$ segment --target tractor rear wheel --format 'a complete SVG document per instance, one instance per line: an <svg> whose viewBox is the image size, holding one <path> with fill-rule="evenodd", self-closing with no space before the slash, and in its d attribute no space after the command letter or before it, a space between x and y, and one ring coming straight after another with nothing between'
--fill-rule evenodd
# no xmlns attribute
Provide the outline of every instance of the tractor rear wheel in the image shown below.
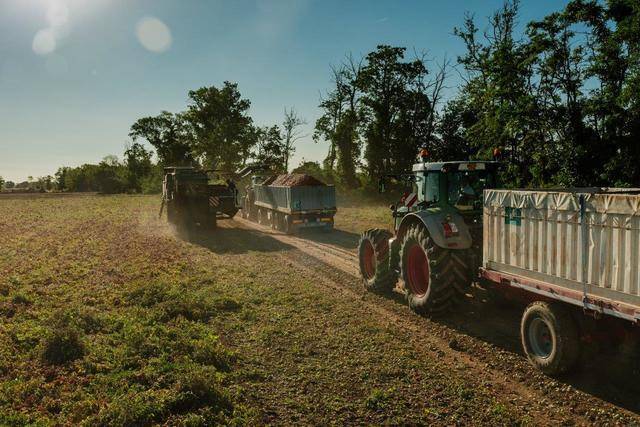
<svg viewBox="0 0 640 427"><path fill-rule="evenodd" d="M389 231L382 229L371 229L364 232L360 239L358 247L360 269L363 279L365 288L370 291L380 293L386 293L392 291L397 281L397 274L392 268L389 261L390 257L389 244L389 239L393 236Z"/></svg>
<svg viewBox="0 0 640 427"><path fill-rule="evenodd" d="M400 251L401 272L404 283L405 296L411 309L417 313L437 316L450 310L464 295L472 280L466 250L450 250L437 246L423 225L414 225L407 230Z"/></svg>

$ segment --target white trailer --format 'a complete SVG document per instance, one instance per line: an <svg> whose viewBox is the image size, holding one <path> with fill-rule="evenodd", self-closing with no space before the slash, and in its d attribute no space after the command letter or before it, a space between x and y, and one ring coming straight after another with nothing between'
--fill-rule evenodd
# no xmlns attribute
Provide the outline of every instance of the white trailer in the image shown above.
<svg viewBox="0 0 640 427"><path fill-rule="evenodd" d="M640 189L576 189L572 190L485 190L483 213L483 263L480 273L481 279L500 294L516 290L527 295L531 303L524 312L521 324L521 335L524 351L532 362L546 373L557 374L568 370L578 358L581 346L579 310L571 309L571 305L594 317L612 316L636 323L640 320Z"/></svg>

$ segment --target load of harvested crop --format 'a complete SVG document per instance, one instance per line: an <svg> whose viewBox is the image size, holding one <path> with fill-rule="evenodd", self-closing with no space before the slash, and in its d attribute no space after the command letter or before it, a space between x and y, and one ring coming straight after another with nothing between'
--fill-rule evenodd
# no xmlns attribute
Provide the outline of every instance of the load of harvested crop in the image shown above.
<svg viewBox="0 0 640 427"><path fill-rule="evenodd" d="M290 174L283 174L278 176L270 183L267 185L278 186L290 187L303 186L324 186L327 185L310 175L297 173L292 173Z"/></svg>

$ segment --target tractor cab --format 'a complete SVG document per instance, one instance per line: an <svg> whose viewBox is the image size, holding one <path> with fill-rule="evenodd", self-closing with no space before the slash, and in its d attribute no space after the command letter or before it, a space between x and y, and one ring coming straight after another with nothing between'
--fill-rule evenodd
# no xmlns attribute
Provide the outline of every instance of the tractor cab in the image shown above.
<svg viewBox="0 0 640 427"><path fill-rule="evenodd" d="M405 192L397 204L392 205L395 229L397 230L404 216L410 213L435 208L454 210L464 216L480 216L482 211L482 200L483 190L487 188L497 188L497 172L499 163L492 161L457 161L453 162L420 162L413 165L413 174L400 176L400 179L404 180L411 184L411 190Z"/></svg>

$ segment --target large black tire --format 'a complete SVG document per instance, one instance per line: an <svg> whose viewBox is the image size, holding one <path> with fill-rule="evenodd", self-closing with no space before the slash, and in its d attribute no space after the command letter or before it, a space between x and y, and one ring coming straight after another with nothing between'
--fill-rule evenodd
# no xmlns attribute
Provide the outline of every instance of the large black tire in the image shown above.
<svg viewBox="0 0 640 427"><path fill-rule="evenodd" d="M378 293L387 293L392 291L397 281L397 274L390 264L389 239L393 236L389 231L382 229L371 229L364 232L361 236L358 247L360 269L363 279L365 289Z"/></svg>
<svg viewBox="0 0 640 427"><path fill-rule="evenodd" d="M577 324L567 308L557 303L550 303L537 301L530 304L525 310L522 317L520 330L523 349L531 363L547 375L556 376L567 372L574 368L580 354L580 343Z"/></svg>
<svg viewBox="0 0 640 427"><path fill-rule="evenodd" d="M436 316L447 312L452 308L462 299L472 281L468 250L451 250L437 246L429 235L425 227L419 223L408 229L404 237L400 251L400 267L404 285L405 294L408 304L412 310L419 314Z"/></svg>

